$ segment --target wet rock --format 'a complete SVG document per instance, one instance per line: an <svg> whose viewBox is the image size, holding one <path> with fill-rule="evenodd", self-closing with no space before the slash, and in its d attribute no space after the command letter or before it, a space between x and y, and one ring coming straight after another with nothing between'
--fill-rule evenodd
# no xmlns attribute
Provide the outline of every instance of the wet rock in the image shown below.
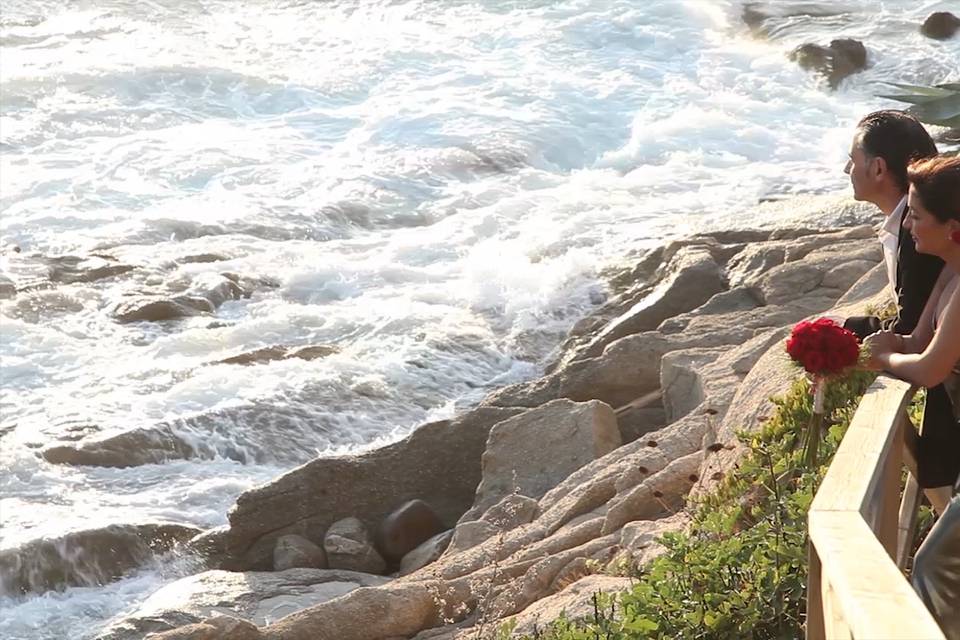
<svg viewBox="0 0 960 640"><path fill-rule="evenodd" d="M398 562L421 544L443 531L445 527L440 518L429 504L422 500L413 500L406 503L385 518L378 531L377 540L377 549L387 561L393 563Z"/></svg>
<svg viewBox="0 0 960 640"><path fill-rule="evenodd" d="M169 425L162 425L148 429L136 429L111 436L84 440L76 444L47 446L40 454L51 464L81 465L122 468L126 467L161 463L174 459L186 459L198 457L199 453L195 447L177 435Z"/></svg>
<svg viewBox="0 0 960 640"><path fill-rule="evenodd" d="M350 517L333 523L327 532L323 544L330 567L334 569L341 569L373 574L382 574L386 569L386 563L374 547L366 528L359 519Z"/></svg>
<svg viewBox="0 0 960 640"><path fill-rule="evenodd" d="M134 266L116 263L115 259L104 257L57 256L46 258L50 281L64 284L83 283L88 283L124 274L134 269Z"/></svg>
<svg viewBox="0 0 960 640"><path fill-rule="evenodd" d="M17 290L15 284L10 278L3 274L0 274L0 300L13 298L16 294Z"/></svg>
<svg viewBox="0 0 960 640"><path fill-rule="evenodd" d="M155 322L212 313L226 301L249 297L249 292L239 284L239 278L233 274L203 276L191 285L182 295L172 296L156 293L133 296L116 304L113 311L114 319L121 323L144 321Z"/></svg>
<svg viewBox="0 0 960 640"><path fill-rule="evenodd" d="M207 253L203 253L201 254L194 254L181 257L176 260L177 263L182 264L209 263L229 260L230 258L221 254Z"/></svg>
<svg viewBox="0 0 960 640"><path fill-rule="evenodd" d="M303 609L338 598L359 588L385 585L389 579L355 572L299 568L278 572L247 572L207 571L175 581L150 596L134 612L109 626L97 636L97 640L141 640L146 634L165 632L188 625L211 624L219 616L231 616L260 627ZM233 636L213 636L219 640L233 640ZM249 625L238 625L245 633L249 633Z"/></svg>
<svg viewBox="0 0 960 640"><path fill-rule="evenodd" d="M152 561L157 554L165 553L199 533L200 529L187 525L164 523L147 523L134 525L112 525L102 528L73 532L58 538L37 540L18 547L0 552L0 594L13 594L61 589L70 586L98 586L114 580L128 572Z"/></svg>
<svg viewBox="0 0 960 640"><path fill-rule="evenodd" d="M372 529L400 505L411 500L421 499L430 504L446 527L451 527L470 506L481 475L481 458L490 428L496 423L519 413L520 409L479 408L456 419L423 425L405 439L382 448L360 454L316 459L262 486L242 494L229 514L228 550L232 557L230 568L269 567L270 556L251 552L260 541L271 554L279 530L307 522L322 532L334 522L354 515Z"/></svg>
<svg viewBox="0 0 960 640"><path fill-rule="evenodd" d="M867 68L867 50L861 42L851 39L838 39L832 41L828 47L809 43L802 45L793 51L790 55L802 68L818 72L826 77L831 87L835 89L846 78Z"/></svg>
<svg viewBox="0 0 960 640"><path fill-rule="evenodd" d="M260 364L272 361L289 359L294 358L309 361L333 354L339 351L336 347L325 345L315 345L303 347L275 346L261 348L217 361L215 364L238 364L243 365Z"/></svg>
<svg viewBox="0 0 960 640"><path fill-rule="evenodd" d="M275 571L282 571L295 568L312 568L323 569L327 568L327 559L324 550L300 535L286 535L279 538L276 542L273 555L273 567Z"/></svg>
<svg viewBox="0 0 960 640"><path fill-rule="evenodd" d="M938 39L948 39L954 36L960 28L960 18L950 12L936 12L929 15L920 28L921 33L929 38Z"/></svg>

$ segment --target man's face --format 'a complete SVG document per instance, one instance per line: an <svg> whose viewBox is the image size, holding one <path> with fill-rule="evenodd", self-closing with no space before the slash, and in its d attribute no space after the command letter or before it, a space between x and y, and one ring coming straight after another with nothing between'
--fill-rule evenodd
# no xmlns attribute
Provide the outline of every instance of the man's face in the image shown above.
<svg viewBox="0 0 960 640"><path fill-rule="evenodd" d="M865 153L860 144L860 137L858 134L852 143L845 171L850 177L855 200L873 202L878 188L878 180L876 163L877 159L870 157Z"/></svg>

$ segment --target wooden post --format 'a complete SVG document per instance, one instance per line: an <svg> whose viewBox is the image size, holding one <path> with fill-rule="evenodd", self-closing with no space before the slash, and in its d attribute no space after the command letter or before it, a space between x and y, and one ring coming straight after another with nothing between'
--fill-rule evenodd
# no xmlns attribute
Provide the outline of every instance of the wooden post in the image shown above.
<svg viewBox="0 0 960 640"><path fill-rule="evenodd" d="M821 589L822 573L821 563L815 547L812 541L808 541L808 572L805 632L805 640L826 640L824 624L824 614Z"/></svg>

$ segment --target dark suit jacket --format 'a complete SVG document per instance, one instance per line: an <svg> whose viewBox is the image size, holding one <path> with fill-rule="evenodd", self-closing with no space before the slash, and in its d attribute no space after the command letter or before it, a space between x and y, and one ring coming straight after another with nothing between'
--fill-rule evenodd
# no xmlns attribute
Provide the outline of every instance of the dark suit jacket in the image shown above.
<svg viewBox="0 0 960 640"><path fill-rule="evenodd" d="M917 441L915 455L917 460L918 484L924 488L945 486L952 484L960 472L960 430L948 395L943 385L929 388L925 407L921 434ZM928 299L944 265L943 261L934 256L918 253L910 233L903 228L902 223L908 212L906 207L900 222L898 261L895 288L897 293L899 312L894 328L896 333L906 335L915 329ZM862 338L880 329L880 320L874 317L848 318L845 326Z"/></svg>
<svg viewBox="0 0 960 640"><path fill-rule="evenodd" d="M916 326L944 264L940 258L931 255L918 253L912 237L902 224L910 209L905 207L900 219L898 256L895 287L899 312L894 328L895 333L906 335L910 334ZM861 339L881 329L880 320L875 317L851 317L843 324Z"/></svg>

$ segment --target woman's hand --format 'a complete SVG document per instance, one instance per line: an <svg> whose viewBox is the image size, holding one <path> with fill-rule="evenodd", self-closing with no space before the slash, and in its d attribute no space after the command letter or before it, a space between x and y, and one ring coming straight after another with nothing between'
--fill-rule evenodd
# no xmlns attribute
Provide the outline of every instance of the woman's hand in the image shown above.
<svg viewBox="0 0 960 640"><path fill-rule="evenodd" d="M902 337L891 331L879 331L867 337L862 344L862 349L866 351L868 358L866 365L867 369L880 371L885 368L883 364L879 359L879 355L892 353L900 351L902 343Z"/></svg>

